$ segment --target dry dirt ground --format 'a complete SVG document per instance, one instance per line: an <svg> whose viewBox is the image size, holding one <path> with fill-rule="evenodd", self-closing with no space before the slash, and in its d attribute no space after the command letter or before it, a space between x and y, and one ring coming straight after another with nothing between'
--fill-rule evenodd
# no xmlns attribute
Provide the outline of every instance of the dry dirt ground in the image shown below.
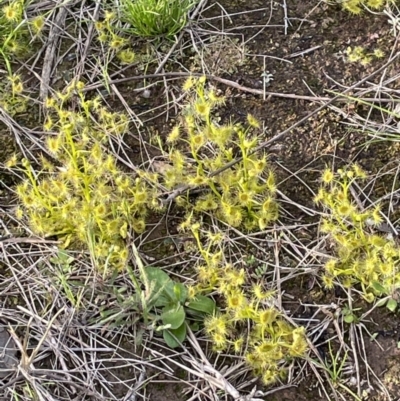
<svg viewBox="0 0 400 401"><path fill-rule="evenodd" d="M181 80L172 79L168 74L180 71L204 72L210 76L210 81L227 97L227 103L219 112L222 120L244 121L248 112L254 114L262 123L265 129L265 139L272 138L319 107L334 92L342 91L358 82L383 65L387 59L374 60L367 66L346 61L345 49L349 46L364 46L369 52L379 47L386 55L400 51L386 16L365 14L361 17L348 15L338 7L315 1L289 0L284 1L234 0L222 0L214 4L210 0L207 8L183 36L179 51L174 52L164 71L168 84L161 79L150 90L150 98L134 91L143 82L134 80L116 85L121 96L144 123L145 128L140 133L142 140L149 140L156 132L162 137L170 130L178 109L172 106L165 113L165 87L171 96L179 96ZM295 204L314 209L312 198L318 187L320 173L326 164L334 163L336 167L356 161L373 176L390 171L398 165L398 145L389 141L366 145L367 135L359 129L355 130L345 124L355 115L366 116L371 110L365 105L350 101L341 101L321 111L268 147L270 161L277 175L280 191L292 201L285 204L282 220L285 224L316 223L315 219ZM399 400L400 388L399 316L379 309L369 315L357 337L363 339L363 345L359 344L359 378L366 400ZM297 319L324 319L323 312L303 305L346 305L345 295L339 291L324 291L312 274L311 277L298 276L285 282L283 305ZM266 400L325 400L322 387L327 386L323 375L320 383L309 365L301 364L293 369L295 385L281 388L262 398ZM146 399L158 401L171 400L187 400L191 396L181 394L182 384L170 383L163 373L156 373L146 387ZM0 158L3 162L18 147L6 127L2 125ZM368 190L378 196L399 188L391 176L373 182ZM351 351L345 363L347 371L339 381L354 392L358 392L352 384L355 373ZM325 329L321 338L333 338L333 353L342 349L333 320ZM8 172L2 172L1 204L9 202L10 196L7 187L16 181ZM143 154L136 135L126 139L131 148L129 157L139 163ZM114 79L144 75L143 67L135 66L115 75ZM149 50L144 40L134 44L137 54L144 60ZM357 399L337 384L338 399ZM385 78L396 77L399 64L394 63L387 68ZM123 109L117 95L106 99L113 108ZM74 67L73 62L59 64L56 75ZM321 355L330 359L329 351L325 343L318 348ZM265 85L268 95L250 93L249 89L263 91L264 79L269 80ZM340 327L344 334L343 342L350 343L348 326ZM312 238L316 230L296 234L303 239ZM169 45L159 45L157 56L167 53ZM397 77L390 86L394 91L400 87L400 81ZM124 379L132 373L122 369L118 374ZM116 387L115 396L122 397L125 389ZM168 245L161 252L175 253L175 248ZM214 80L212 76L229 80L233 85ZM157 67L157 63L152 61L148 63L149 72ZM157 155L157 148L149 146L150 156ZM394 223L399 214L395 209L392 216ZM153 253L149 251L150 256L159 257L159 249ZM369 308L359 300L354 300L362 308ZM370 79L368 83L377 83L378 76ZM380 118L380 113L374 110L371 115ZM59 46L67 48L68 38ZM211 399L206 393L198 399ZM148 78L147 83L155 83L155 78ZM192 40L197 44L197 49L192 48ZM264 389L259 383L260 389L267 392L272 389Z"/></svg>

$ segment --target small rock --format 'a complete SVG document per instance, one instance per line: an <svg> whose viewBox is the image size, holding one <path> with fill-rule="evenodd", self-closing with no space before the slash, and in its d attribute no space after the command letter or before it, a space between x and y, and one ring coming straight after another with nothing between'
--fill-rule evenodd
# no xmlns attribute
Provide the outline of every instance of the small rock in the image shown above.
<svg viewBox="0 0 400 401"><path fill-rule="evenodd" d="M145 98L150 98L151 94L151 91L149 89L145 89L141 94L142 97Z"/></svg>

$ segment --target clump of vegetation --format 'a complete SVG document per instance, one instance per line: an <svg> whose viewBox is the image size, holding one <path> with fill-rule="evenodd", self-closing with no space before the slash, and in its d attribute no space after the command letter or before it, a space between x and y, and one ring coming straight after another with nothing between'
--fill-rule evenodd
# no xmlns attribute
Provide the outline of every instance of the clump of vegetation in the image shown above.
<svg viewBox="0 0 400 401"><path fill-rule="evenodd" d="M23 38L27 31L27 26L24 20L24 16L25 0L15 0L11 1L1 1L0 18L0 52L6 61L10 55L14 55L21 54L25 48L23 45L24 41Z"/></svg>
<svg viewBox="0 0 400 401"><path fill-rule="evenodd" d="M223 245L225 235L221 232L203 232L199 223L193 223L191 229L201 254L201 260L196 267L198 284L189 288L189 297L193 298L204 292L217 291L223 310L205 319L205 330L212 342L214 350L218 352L226 351L241 355L257 376L261 377L266 386L285 376L286 362L291 358L303 356L308 347L303 326L297 328L286 322L280 312L274 305L274 292L266 290L261 282L250 284L245 268L237 268L225 258L226 252ZM245 288L249 285L247 292Z"/></svg>
<svg viewBox="0 0 400 401"><path fill-rule="evenodd" d="M252 133L253 129L259 128L259 122L253 117L248 115L248 126L244 127L240 124L230 124L220 125L212 117L213 109L224 102L223 97L218 97L213 89L205 89L205 79L190 78L185 84L184 89L188 92L189 100L184 110L181 124L174 127L166 140L171 144L168 157L170 163L160 177L160 181L168 190L174 190L183 185L202 190L201 194L194 202L186 196L176 197L177 203L187 209L189 218L194 213L210 213L233 227L244 226L247 230L264 229L278 218L278 208L275 198L276 188L275 177L267 162L267 155L254 153L259 141L258 137ZM237 157L241 157L241 161L228 169L219 172L226 164L233 161ZM190 223L183 223L184 228Z"/></svg>
<svg viewBox="0 0 400 401"><path fill-rule="evenodd" d="M22 205L16 211L18 218L26 218L32 230L40 236L57 236L62 242L64 248L70 245L89 251L99 272L127 267L136 289L136 294L130 301L135 305L141 305L140 311L145 323L162 333L167 344L175 348L185 339L187 321L200 320L207 316L205 328L212 341L216 352L231 349L242 355L256 374L262 376L264 383L270 384L285 374L285 362L289 358L302 356L307 348L304 328L296 328L285 321L274 305L272 291L265 291L261 283L253 285L247 292L248 278L244 269L238 269L226 260L222 241L224 233L203 233L202 217L206 212L212 214L229 225L238 226L243 225L247 230L263 229L278 217L278 209L275 197L276 188L274 175L268 167L266 157L255 153L259 138L251 132L260 125L252 116L248 116L248 127L230 124L220 126L212 117L213 108L224 101L211 89L205 89L205 78L190 79L184 85L190 99L183 113L181 126L176 126L166 140L171 144L167 155L170 163L162 174L140 171L136 178L124 173L117 167L115 158L103 149L111 135L124 135L129 125L125 115L108 111L97 98L87 100L83 94L83 82L72 82L65 91L46 101L48 115L43 127L49 133L46 142L47 149L58 162L57 167L43 157L43 169L37 173L26 159L22 161L23 170L27 178L15 188ZM149 209L160 210L158 186L173 190L182 186L189 189L176 199L177 204L187 210L187 216L179 228L184 231L192 231L203 262L197 266L197 284L187 287L170 279L167 274L156 268L141 268L140 284L127 264L128 252L125 239L130 228L139 233L145 229L145 217ZM218 291L224 310L215 314L215 303L207 295L213 291ZM236 153L242 160L229 169L223 170L224 165L234 160ZM193 188L202 191L196 199L191 194ZM250 329L247 337L242 334ZM117 313L120 318L126 315Z"/></svg>
<svg viewBox="0 0 400 401"><path fill-rule="evenodd" d="M370 8L374 10L378 10L382 9L385 5L392 1L390 0L342 0L340 2L344 10L345 10L353 14L359 14L363 11L363 6Z"/></svg>
<svg viewBox="0 0 400 401"><path fill-rule="evenodd" d="M140 265L141 275L141 280L145 288L143 293L132 271L129 268L131 280L136 284L136 293L134 297L134 302L125 299L125 303L129 302L135 305L140 305L140 315L146 327L151 327L157 332L161 332L166 343L171 348L176 348L186 339L187 331L187 325L199 330L199 323L203 322L205 316L214 314L216 307L215 303L211 298L198 294L194 297L189 297L189 293L187 288L184 284L174 281L162 270L158 268L149 266L145 268ZM159 308L162 313L155 313Z"/></svg>
<svg viewBox="0 0 400 401"><path fill-rule="evenodd" d="M379 49L375 49L372 53L367 53L365 49L361 46L356 46L354 47L349 47L346 49L347 61L354 63L354 62L358 62L362 64L363 65L367 65L371 63L374 58L376 59L380 59L384 57L385 55L383 51Z"/></svg>
<svg viewBox="0 0 400 401"><path fill-rule="evenodd" d="M20 56L27 53L29 48L28 44L30 36L29 33L29 28L36 35L40 34L44 26L44 17L39 15L29 21L24 15L27 3L27 0L14 0L8 1L2 0L0 3L0 53L6 64L9 75L11 76L12 72L10 62L10 57L15 56Z"/></svg>
<svg viewBox="0 0 400 401"><path fill-rule="evenodd" d="M383 220L380 206L376 205L368 210L360 210L352 200L350 189L355 180L367 178L365 173L358 165L354 165L349 169L339 169L336 175L328 169L323 173L322 180L323 185L314 200L325 208L328 215L322 219L321 231L327 234L334 245L335 257L330 259L325 263L323 281L327 288L333 288L336 281L347 289L360 284L364 298L371 303L378 296L387 295L392 296L400 287L400 249L392 239L373 232L373 227L381 224Z"/></svg>
<svg viewBox="0 0 400 401"><path fill-rule="evenodd" d="M143 37L155 37L159 36L172 37L181 31L185 26L187 22L187 14L196 2L195 0L138 0L134 1L128 0L122 0L120 12L122 16L122 20L131 26L126 30L135 35Z"/></svg>
<svg viewBox="0 0 400 401"><path fill-rule="evenodd" d="M178 190L182 187L190 189L175 199L177 204L187 210L186 218L179 226L179 230L193 233L202 260L196 267L198 283L188 287L188 298L192 299L217 291L224 310L206 318L205 329L211 340L215 351L232 351L243 356L256 375L262 377L265 384L270 384L285 374L285 362L288 358L302 356L307 348L304 328L296 328L286 322L273 304L273 292L265 291L261 284L255 284L247 293L248 278L244 269L238 269L226 259L223 244L224 234L215 227L215 233L209 232L205 229L203 216L208 213L231 226L237 227L242 226L247 230L264 229L278 218L278 208L275 196L276 190L275 177L268 165L266 155L255 152L260 139L252 131L260 127L258 121L249 114L246 127L240 124L219 124L213 117L213 110L225 101L211 89L206 89L204 78L189 78L184 85L188 98L187 106L183 110L181 122L172 129L167 139L170 146L167 158L169 162L157 176L157 182L170 191ZM226 165L237 157L242 159L227 170ZM147 173L143 172L143 177L149 178ZM190 193L197 191L196 198Z"/></svg>
<svg viewBox="0 0 400 401"><path fill-rule="evenodd" d="M22 204L17 211L17 216L26 218L33 232L41 236L56 236L62 243L64 248L70 245L90 251L99 271L107 271L107 267L122 269L125 265L128 257L128 251L124 241L130 228L139 233L145 229L145 218L148 208L159 210L156 191L142 180L125 173L117 167L115 158L104 150L104 146L111 136L124 134L128 128L128 119L124 114L111 112L102 106L98 97L91 100L86 99L82 91L84 84L80 82L72 82L63 93L58 93L56 97L47 99L46 106L49 112L43 128L49 132L46 142L47 149L57 161L57 167L43 157L43 171L36 172L26 158L21 162L27 178L17 186L16 192ZM69 99L74 93L78 104L75 110L71 110Z"/></svg>
<svg viewBox="0 0 400 401"><path fill-rule="evenodd" d="M19 113L25 112L28 104L28 97L23 95L24 88L20 75L14 74L10 76L9 75L8 79L0 83L0 106L8 113L13 116Z"/></svg>
<svg viewBox="0 0 400 401"><path fill-rule="evenodd" d="M118 19L115 13L110 11L106 11L103 20L99 21L96 21L95 26L98 34L97 38L99 42L108 47L109 50L117 52L117 57L122 64L131 64L135 59L135 54L133 50L129 47L129 40L120 34L117 29Z"/></svg>
<svg viewBox="0 0 400 401"><path fill-rule="evenodd" d="M43 128L50 133L46 141L47 149L62 166L56 168L44 159L42 172L36 173L27 160L23 160L27 179L17 187L17 193L22 203L17 215L26 216L33 231L39 235L48 236L55 235L62 241L64 247L71 245L87 248L103 268L107 265L122 268L129 254L123 241L129 229L139 233L145 230L145 217L149 209L158 210L162 208L157 198L160 185L170 189L188 185L189 189L184 196L176 197L177 204L187 210L187 218L181 225L182 229L190 227L193 214L211 213L231 226L243 226L247 229L264 229L279 216L275 197L276 189L274 175L268 167L265 155L257 156L254 152L258 142L257 137L251 134L251 128L259 125L253 117L248 116L249 128L244 128L240 125L219 125L211 119L212 108L224 101L211 90L206 90L204 78L186 83L186 90L194 89L183 117L186 134L181 133L180 127L176 126L167 139L171 144L168 156L171 163L163 174L140 171L136 179L117 168L115 158L104 151L104 145L111 135L123 135L128 127L127 117L119 113L112 113L102 106L98 97L88 101L83 94L84 83L80 82L70 84L65 91L46 101L46 107L49 112ZM217 170L234 159L234 151L243 159L230 169L217 174ZM69 100L74 93L78 103L76 110L70 110ZM193 199L190 194L193 189L201 190L201 196Z"/></svg>

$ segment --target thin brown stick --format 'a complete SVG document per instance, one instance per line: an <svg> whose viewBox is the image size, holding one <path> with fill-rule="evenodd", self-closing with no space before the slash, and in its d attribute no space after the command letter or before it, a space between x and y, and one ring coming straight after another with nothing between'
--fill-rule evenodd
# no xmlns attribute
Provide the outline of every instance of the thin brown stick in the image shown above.
<svg viewBox="0 0 400 401"><path fill-rule="evenodd" d="M42 72L42 79L40 87L40 97L43 101L47 96L50 85L51 73L56 51L58 47L58 43L65 21L68 9L66 4L60 8L54 22L49 34L49 38L44 58Z"/></svg>
<svg viewBox="0 0 400 401"><path fill-rule="evenodd" d="M286 93L270 92L243 86L234 81L207 74L183 72L164 72L162 73L158 73L134 76L111 80L108 83L108 85L124 83L134 80L142 80L154 78L160 78L168 77L180 79L181 78L187 78L191 76L196 77L206 77L207 80L215 81L236 89L240 91L262 96L283 98L297 100L305 100L315 102L326 101L331 103L339 101L342 102L347 102L350 100L343 94L354 88L364 81L364 79L355 85L347 89L341 94L336 95L334 98L321 96L311 96ZM392 103L394 99L368 98L357 98L361 101L369 102ZM85 92L101 88L104 86L104 82L98 82L87 86L82 90ZM132 90L135 92L141 92L157 84L155 83L142 88ZM371 78L371 74L367 79Z"/></svg>
<svg viewBox="0 0 400 401"><path fill-rule="evenodd" d="M34 244L58 244L62 243L60 241L48 240L37 238L16 237L12 237L10 238L0 239L0 247L4 244L27 243Z"/></svg>

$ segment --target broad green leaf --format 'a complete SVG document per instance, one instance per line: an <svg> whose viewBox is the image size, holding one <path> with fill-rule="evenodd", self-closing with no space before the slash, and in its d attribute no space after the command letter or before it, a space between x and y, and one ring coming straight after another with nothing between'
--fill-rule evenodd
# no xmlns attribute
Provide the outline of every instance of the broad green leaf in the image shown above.
<svg viewBox="0 0 400 401"><path fill-rule="evenodd" d="M174 330L168 329L170 330L164 330L163 333L163 337L165 341L170 348L176 348L185 340L186 336L186 325L184 322L181 326Z"/></svg>
<svg viewBox="0 0 400 401"><path fill-rule="evenodd" d="M203 322L204 320L205 313L203 312L196 311L192 309L190 309L186 307L185 309L186 315L186 319L189 320L194 321Z"/></svg>
<svg viewBox="0 0 400 401"><path fill-rule="evenodd" d="M387 309L388 309L392 312L394 312L396 310L398 303L397 305L397 301L392 298L390 299L389 299L386 305Z"/></svg>
<svg viewBox="0 0 400 401"><path fill-rule="evenodd" d="M376 306L378 307L382 307L382 306L386 305L387 301L387 298L382 298L384 299L381 299L376 302Z"/></svg>
<svg viewBox="0 0 400 401"><path fill-rule="evenodd" d="M154 306L157 307L161 307L165 306L171 302L171 300L164 295L162 294L158 296L154 303Z"/></svg>
<svg viewBox="0 0 400 401"><path fill-rule="evenodd" d="M160 292L159 297L161 298L156 301L156 306L163 306L170 302L179 302L183 304L187 297L187 289L182 283L178 283L174 281L169 277L167 273L158 268L154 267L147 267L145 270L147 278L152 285L154 285L153 292L154 293Z"/></svg>
<svg viewBox="0 0 400 401"><path fill-rule="evenodd" d="M350 323L354 322L354 315L350 314L346 315L345 315L343 319L344 319L345 322L350 324Z"/></svg>
<svg viewBox="0 0 400 401"><path fill-rule="evenodd" d="M160 269L155 267L153 267L149 266L145 268L145 273L147 277L147 278L150 282L154 282L155 287L154 290L157 291L166 286L168 282L172 281L171 280L167 273L166 273Z"/></svg>
<svg viewBox="0 0 400 401"><path fill-rule="evenodd" d="M152 299L155 297L153 305L156 306L164 306L170 302L170 299L164 293L165 287L173 281L170 278L167 273L158 268L149 266L145 268L145 272L146 278L149 281L149 285L151 289L151 296L148 298Z"/></svg>
<svg viewBox="0 0 400 401"><path fill-rule="evenodd" d="M207 314L213 314L215 310L216 306L214 300L208 297L200 295L197 295L195 299L186 303L186 307L193 310Z"/></svg>
<svg viewBox="0 0 400 401"><path fill-rule="evenodd" d="M171 280L172 281L168 282L163 291L164 295L168 298L173 302L178 302L183 304L185 301L187 297L187 290L185 286L181 283L175 282Z"/></svg>
<svg viewBox="0 0 400 401"><path fill-rule="evenodd" d="M184 323L185 319L185 312L183 306L179 304L174 304L176 305L167 305L163 310L163 312L161 316L161 319L164 325L169 325L170 328L174 330L178 328Z"/></svg>
<svg viewBox="0 0 400 401"><path fill-rule="evenodd" d="M188 292L186 288L186 286L181 283L175 283L174 289L174 293L177 300L182 304L184 304L187 298Z"/></svg>
<svg viewBox="0 0 400 401"><path fill-rule="evenodd" d="M372 281L372 286L375 291L381 294L383 294L387 293L387 290L378 282L374 281L373 283Z"/></svg>

